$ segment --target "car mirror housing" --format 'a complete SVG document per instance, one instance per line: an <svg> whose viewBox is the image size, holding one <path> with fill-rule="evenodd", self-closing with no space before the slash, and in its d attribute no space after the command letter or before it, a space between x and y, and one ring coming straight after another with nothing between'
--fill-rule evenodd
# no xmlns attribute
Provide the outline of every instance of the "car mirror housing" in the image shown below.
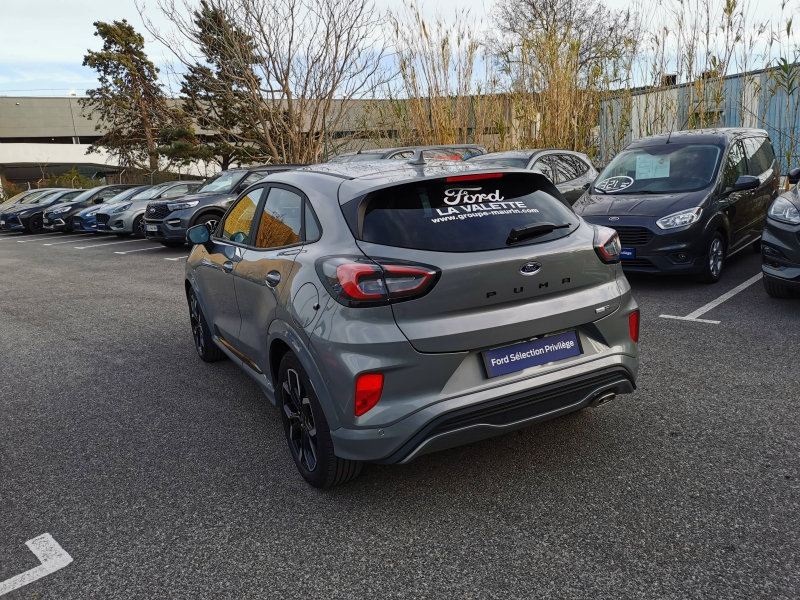
<svg viewBox="0 0 800 600"><path fill-rule="evenodd" d="M744 175L739 177L735 182L733 187L733 191L739 191L750 190L758 188L760 184L760 181L758 177L748 175Z"/></svg>
<svg viewBox="0 0 800 600"><path fill-rule="evenodd" d="M788 172L788 180L790 184L796 185L800 180L800 167L796 167Z"/></svg>
<svg viewBox="0 0 800 600"><path fill-rule="evenodd" d="M188 229L186 237L189 242L193 244L205 244L209 242L211 235L209 230L205 224L199 224Z"/></svg>

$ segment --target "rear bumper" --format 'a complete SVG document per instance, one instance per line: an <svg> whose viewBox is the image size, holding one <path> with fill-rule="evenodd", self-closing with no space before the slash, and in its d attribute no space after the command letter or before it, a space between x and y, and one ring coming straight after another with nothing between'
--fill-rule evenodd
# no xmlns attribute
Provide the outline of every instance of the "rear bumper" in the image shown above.
<svg viewBox="0 0 800 600"><path fill-rule="evenodd" d="M485 439L564 415L588 406L599 396L609 393L626 394L634 391L638 359L629 355L616 354L593 361L593 370L587 370L587 365L575 366L538 378L545 381L527 381L451 399L427 407L396 423L381 428L359 429L340 428L331 432L337 457L369 461L381 464L404 464L421 455ZM532 383L540 384L530 388Z"/></svg>

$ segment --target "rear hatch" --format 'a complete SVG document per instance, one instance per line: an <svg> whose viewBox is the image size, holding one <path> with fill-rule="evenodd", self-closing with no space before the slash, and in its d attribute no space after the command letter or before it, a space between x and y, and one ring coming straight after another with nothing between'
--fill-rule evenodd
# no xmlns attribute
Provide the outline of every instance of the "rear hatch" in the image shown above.
<svg viewBox="0 0 800 600"><path fill-rule="evenodd" d="M509 172L504 174L461 176L430 180L380 189L352 202L358 202L358 243L364 254L376 261L387 259L434 267L441 272L437 283L425 296L391 304L396 323L417 351L431 353L466 351L494 347L590 323L598 318L597 309L603 307L604 316L619 306L614 267L601 263L594 249L594 229L582 221L558 198L552 185L541 175ZM355 214L344 205L345 214Z"/></svg>

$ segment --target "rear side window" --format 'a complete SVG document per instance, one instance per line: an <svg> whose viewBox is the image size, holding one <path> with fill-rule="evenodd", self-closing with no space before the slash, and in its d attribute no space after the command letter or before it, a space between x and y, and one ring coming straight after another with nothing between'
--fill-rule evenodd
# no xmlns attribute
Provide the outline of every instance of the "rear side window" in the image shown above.
<svg viewBox="0 0 800 600"><path fill-rule="evenodd" d="M768 138L764 137L758 138L749 138L744 141L746 154L747 154L749 169L749 175L758 176L770 169L775 159L774 152Z"/></svg>
<svg viewBox="0 0 800 600"><path fill-rule="evenodd" d="M557 192L550 182L538 175L520 174L492 174L473 177L452 177L445 179L400 185L369 194L362 200L361 239L366 242L412 249L447 252L475 252L549 241L568 235L578 226L578 217L555 196ZM523 226L550 223L560 227L549 232L522 240L512 241L512 230L519 231Z"/></svg>
<svg viewBox="0 0 800 600"><path fill-rule="evenodd" d="M550 157L553 161L556 174L556 183L564 183L576 179L579 175L572 161L572 157L564 155L557 155Z"/></svg>
<svg viewBox="0 0 800 600"><path fill-rule="evenodd" d="M256 248L273 248L291 245L298 243L301 230L303 199L297 194L286 189L271 187L262 213L255 243Z"/></svg>
<svg viewBox="0 0 800 600"><path fill-rule="evenodd" d="M732 187L739 176L748 175L747 163L744 150L740 141L735 141L730 148L726 168L724 175L726 187Z"/></svg>
<svg viewBox="0 0 800 600"><path fill-rule="evenodd" d="M543 157L536 161L531 170L535 173L541 174L548 178L550 181L554 181L553 173L551 165L550 158L546 156L547 157Z"/></svg>

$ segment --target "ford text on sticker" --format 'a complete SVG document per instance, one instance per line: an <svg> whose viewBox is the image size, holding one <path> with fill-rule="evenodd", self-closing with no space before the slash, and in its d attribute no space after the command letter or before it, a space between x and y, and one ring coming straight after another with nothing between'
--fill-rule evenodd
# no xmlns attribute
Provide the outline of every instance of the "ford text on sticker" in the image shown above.
<svg viewBox="0 0 800 600"><path fill-rule="evenodd" d="M497 349L485 351L482 354L488 376L494 377L580 355L582 351L576 330L562 333Z"/></svg>
<svg viewBox="0 0 800 600"><path fill-rule="evenodd" d="M630 176L615 176L599 182L594 185L595 188L606 192L623 190L631 186L635 182Z"/></svg>
<svg viewBox="0 0 800 600"><path fill-rule="evenodd" d="M541 212L536 208L528 208L523 201L506 201L500 194L499 190L489 193L479 193L482 188L476 187L474 188L459 188L446 190L444 201L447 207L435 208L438 218L432 218L431 222L436 223L477 217L512 214L535 214Z"/></svg>

